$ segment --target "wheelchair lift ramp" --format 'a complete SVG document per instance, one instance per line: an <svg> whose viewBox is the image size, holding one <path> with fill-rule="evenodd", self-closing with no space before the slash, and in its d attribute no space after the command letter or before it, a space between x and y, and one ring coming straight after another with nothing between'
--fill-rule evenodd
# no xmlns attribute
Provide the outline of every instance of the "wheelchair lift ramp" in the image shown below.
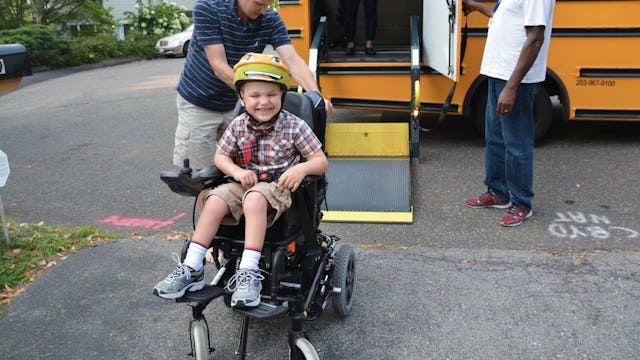
<svg viewBox="0 0 640 360"><path fill-rule="evenodd" d="M329 168L327 172L328 189L326 197L326 204L323 204L323 221L346 222L399 223L411 223L413 219L413 209L411 205L410 179L409 132L407 123L329 123L326 129L326 148L329 155Z"/></svg>

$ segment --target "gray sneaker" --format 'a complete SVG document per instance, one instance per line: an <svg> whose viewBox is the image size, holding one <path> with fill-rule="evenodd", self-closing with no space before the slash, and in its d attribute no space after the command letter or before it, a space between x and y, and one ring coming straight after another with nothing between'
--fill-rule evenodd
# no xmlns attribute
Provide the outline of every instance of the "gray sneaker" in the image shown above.
<svg viewBox="0 0 640 360"><path fill-rule="evenodd" d="M260 295L262 288L261 280L265 277L258 272L260 271L245 269L239 269L229 280L225 289L233 293L231 299L231 306L239 308L250 307L257 307L260 303Z"/></svg>
<svg viewBox="0 0 640 360"><path fill-rule="evenodd" d="M177 268L163 280L156 284L153 290L153 294L166 299L175 299L183 296L187 290L191 292L201 290L204 286L204 267L197 271L194 270L190 267L181 263L178 254L172 254L173 258L178 264Z"/></svg>

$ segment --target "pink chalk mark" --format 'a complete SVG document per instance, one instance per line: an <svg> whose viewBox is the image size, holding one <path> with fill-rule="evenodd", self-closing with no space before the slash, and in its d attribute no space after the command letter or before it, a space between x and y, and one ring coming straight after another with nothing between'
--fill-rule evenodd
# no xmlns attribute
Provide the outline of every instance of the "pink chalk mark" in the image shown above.
<svg viewBox="0 0 640 360"><path fill-rule="evenodd" d="M148 229L151 228L156 230L173 224L177 220L185 216L184 212L176 215L170 218L165 220L157 219L151 219L128 217L121 217L118 215L111 215L103 219L96 220L97 223L104 223L111 224L116 226L129 227L139 227Z"/></svg>

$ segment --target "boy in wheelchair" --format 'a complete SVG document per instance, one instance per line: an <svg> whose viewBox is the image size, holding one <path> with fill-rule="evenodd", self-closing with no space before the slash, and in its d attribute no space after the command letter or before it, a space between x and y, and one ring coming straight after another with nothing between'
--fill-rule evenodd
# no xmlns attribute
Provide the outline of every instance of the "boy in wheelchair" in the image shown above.
<svg viewBox="0 0 640 360"><path fill-rule="evenodd" d="M261 282L264 278L258 267L266 231L291 205L291 193L297 189L306 176L324 174L328 166L328 161L322 149L322 144L306 122L282 108L289 85L288 70L282 59L275 55L248 53L235 66L234 84L245 112L234 119L220 139L214 159L215 166L233 180L205 191L203 198L204 204L185 258L172 273L154 287L154 293L163 298L174 299L182 297L185 293L199 290L204 287L204 276L203 267L205 255L220 225L236 225L244 215L245 227L245 242L238 270L227 283L227 290L232 292L231 307L255 307L260 304Z"/></svg>

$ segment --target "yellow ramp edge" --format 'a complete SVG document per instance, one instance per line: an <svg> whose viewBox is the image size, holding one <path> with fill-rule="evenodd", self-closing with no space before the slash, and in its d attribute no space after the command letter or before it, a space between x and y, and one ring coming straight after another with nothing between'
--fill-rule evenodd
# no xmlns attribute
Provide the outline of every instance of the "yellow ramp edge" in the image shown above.
<svg viewBox="0 0 640 360"><path fill-rule="evenodd" d="M322 213L323 214L322 221L331 222L352 222L375 223L413 223L413 207L410 207L410 212L386 212L364 211L333 211L323 210Z"/></svg>
<svg viewBox="0 0 640 360"><path fill-rule="evenodd" d="M326 140L326 149L330 157L353 156L383 156L392 157L409 156L409 132L408 123L328 123L325 136Z"/></svg>

